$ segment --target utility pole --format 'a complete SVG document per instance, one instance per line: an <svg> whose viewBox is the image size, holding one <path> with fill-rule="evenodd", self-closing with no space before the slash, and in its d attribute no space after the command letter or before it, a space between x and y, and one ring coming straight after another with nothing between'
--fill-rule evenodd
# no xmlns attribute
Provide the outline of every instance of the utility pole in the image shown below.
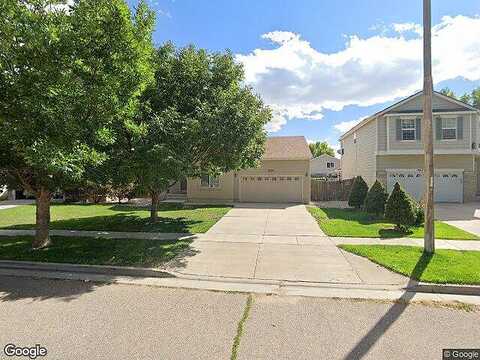
<svg viewBox="0 0 480 360"><path fill-rule="evenodd" d="M431 0L423 0L423 63L424 77L423 100L423 130L425 159L424 170L425 187L424 198L425 219L424 230L424 251L432 255L435 251L434 214L434 169L433 146L433 121L432 106L433 86L432 71L431 48Z"/></svg>

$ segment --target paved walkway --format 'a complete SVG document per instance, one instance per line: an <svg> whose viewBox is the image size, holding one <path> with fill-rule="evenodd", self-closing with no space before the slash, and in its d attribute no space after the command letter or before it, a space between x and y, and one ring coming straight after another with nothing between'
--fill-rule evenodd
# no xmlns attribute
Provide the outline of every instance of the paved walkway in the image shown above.
<svg viewBox="0 0 480 360"><path fill-rule="evenodd" d="M304 205L241 204L232 209L204 235L193 241L189 254L169 263L166 269L183 274L216 277L241 278L247 279L358 284L402 284L408 281L405 277L395 274L364 259L338 249L332 241L321 231L316 222L307 211Z"/></svg>
<svg viewBox="0 0 480 360"><path fill-rule="evenodd" d="M332 237L331 239L336 245L343 244L347 244L384 245L396 245L419 246L423 246L423 239L398 238L392 239L368 238L337 237ZM464 250L480 251L480 241L470 240L471 241L451 240L444 240L436 239L435 244L436 248L441 249Z"/></svg>

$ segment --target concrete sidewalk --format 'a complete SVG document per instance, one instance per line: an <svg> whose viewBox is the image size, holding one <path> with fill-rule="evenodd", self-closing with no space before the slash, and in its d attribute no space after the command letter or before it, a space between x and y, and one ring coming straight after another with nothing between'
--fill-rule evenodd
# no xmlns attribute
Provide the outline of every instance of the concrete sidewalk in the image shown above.
<svg viewBox="0 0 480 360"><path fill-rule="evenodd" d="M352 244L375 245L390 245L423 246L423 239L401 238L386 239L378 238L364 238L342 237L330 237L331 241L337 245L344 244ZM436 248L441 249L461 250L470 251L480 251L480 241L470 240L444 240L436 239L435 244Z"/></svg>

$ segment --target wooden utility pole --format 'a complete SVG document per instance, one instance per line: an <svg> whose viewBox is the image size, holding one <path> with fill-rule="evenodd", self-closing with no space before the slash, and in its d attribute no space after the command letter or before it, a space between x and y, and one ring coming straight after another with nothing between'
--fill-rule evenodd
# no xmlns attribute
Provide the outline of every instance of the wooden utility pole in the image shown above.
<svg viewBox="0 0 480 360"><path fill-rule="evenodd" d="M431 0L423 0L423 43L424 47L423 51L424 75L423 100L423 131L425 159L424 170L425 187L424 198L425 219L424 232L424 251L431 254L435 252L434 213L434 169L433 146L433 121L432 106L433 86L432 71L431 48Z"/></svg>

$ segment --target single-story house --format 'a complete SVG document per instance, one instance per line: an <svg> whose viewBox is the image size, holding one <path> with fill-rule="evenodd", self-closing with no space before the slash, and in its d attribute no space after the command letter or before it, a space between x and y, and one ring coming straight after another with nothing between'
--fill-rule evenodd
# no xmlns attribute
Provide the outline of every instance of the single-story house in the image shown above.
<svg viewBox="0 0 480 360"><path fill-rule="evenodd" d="M336 179L340 177L340 159L333 156L326 154L324 154L317 157L311 159L310 164L310 168L311 176L317 178L331 178Z"/></svg>
<svg viewBox="0 0 480 360"><path fill-rule="evenodd" d="M420 91L363 120L340 137L342 160L342 178L346 179L361 175L370 186L377 179L385 185L389 193L397 182L417 200L422 199L424 186L423 170L424 166L424 145L422 137L423 109L423 92ZM435 184L434 198L436 202L460 202L477 200L480 192L480 110L456 99L434 91L432 102L433 116Z"/></svg>
<svg viewBox="0 0 480 360"><path fill-rule="evenodd" d="M309 203L311 183L310 174L310 160L312 156L306 140L303 136L286 136L284 137L270 137L266 139L265 150L258 167L239 171L232 171L216 177L206 175L199 178L188 178L187 183L187 201L192 202L256 202L279 203Z"/></svg>

